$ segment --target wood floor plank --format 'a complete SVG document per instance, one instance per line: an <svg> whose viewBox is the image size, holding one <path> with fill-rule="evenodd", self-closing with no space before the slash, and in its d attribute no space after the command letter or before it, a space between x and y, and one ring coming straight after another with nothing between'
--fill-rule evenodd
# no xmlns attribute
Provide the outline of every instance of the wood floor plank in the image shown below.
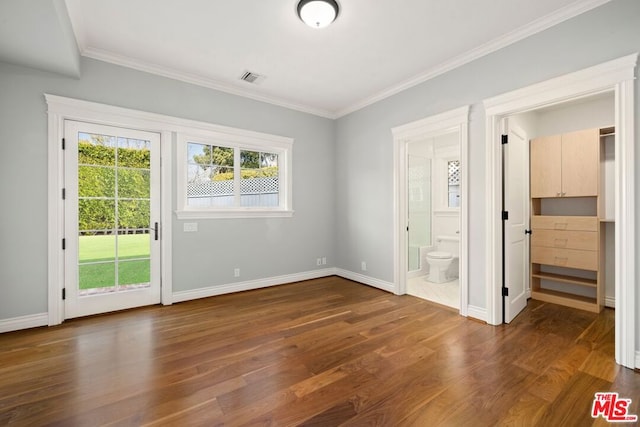
<svg viewBox="0 0 640 427"><path fill-rule="evenodd" d="M318 427L335 426L339 425L355 416L357 414L354 407L353 403L349 401L345 401L338 404L311 418L306 420L299 424L300 426L309 427Z"/></svg>
<svg viewBox="0 0 640 427"><path fill-rule="evenodd" d="M270 411L252 419L245 423L240 423L237 425L246 426L264 425L287 426L299 425L325 411L344 401L344 396L352 395L355 391L367 384L371 383L375 377L363 369L355 371L344 377L297 399L291 404L279 405ZM233 416L229 421L229 425L233 425L238 421Z"/></svg>
<svg viewBox="0 0 640 427"><path fill-rule="evenodd" d="M549 403L529 393L523 393L515 404L509 408L505 415L500 418L500 425L508 426L521 427L536 426L540 425L542 418L548 407Z"/></svg>
<svg viewBox="0 0 640 427"><path fill-rule="evenodd" d="M364 425L395 426L495 426L604 425L589 416L595 391L614 391L632 400L630 411L638 415L640 400L640 374L614 364L615 315L611 309L597 314L532 300L510 325L490 326L463 318L454 311L411 296L397 296L338 277L325 278L186 302L169 306L155 306L68 321L60 326L0 334L0 425L227 426L359 426Z"/></svg>
<svg viewBox="0 0 640 427"><path fill-rule="evenodd" d="M557 399L568 382L583 364L591 352L590 347L583 343L577 343L566 350L566 353L562 354L545 369L538 377L530 389L530 393L548 402L552 402Z"/></svg>
<svg viewBox="0 0 640 427"><path fill-rule="evenodd" d="M615 363L612 355L607 352L595 350L588 355L580 369L581 371L609 382L613 382L615 379L621 367Z"/></svg>
<svg viewBox="0 0 640 427"><path fill-rule="evenodd" d="M547 409L541 419L540 425L576 426L577 427L591 425L594 421L591 415L592 403L596 392L608 390L611 383L584 373L578 371L571 379L560 394L561 398L554 400Z"/></svg>

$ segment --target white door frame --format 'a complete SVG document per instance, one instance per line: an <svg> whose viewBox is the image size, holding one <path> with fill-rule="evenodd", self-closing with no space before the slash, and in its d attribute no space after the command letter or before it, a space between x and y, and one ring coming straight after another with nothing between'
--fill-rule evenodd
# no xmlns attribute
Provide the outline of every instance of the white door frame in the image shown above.
<svg viewBox="0 0 640 427"><path fill-rule="evenodd" d="M172 239L171 222L172 218L171 177L171 151L173 136L166 118L160 115L57 96L45 94L48 110L48 326L61 324L65 317L62 295L64 284L64 254L61 248L62 240L65 236L64 229L64 207L61 190L64 186L64 154L62 147L65 120L83 121L105 125L142 130L160 134L161 201L160 205L161 215L161 253L160 257L161 267L161 303L167 305L172 303L171 243Z"/></svg>
<svg viewBox="0 0 640 427"><path fill-rule="evenodd" d="M461 180L460 187L461 197L460 216L460 315L467 316L468 309L468 199L467 191L468 175L468 131L469 105L396 127L392 129L394 145L394 221L394 294L401 295L406 293L407 267L407 234L406 230L407 206L407 166L406 161L407 145L410 141L419 138L429 138L457 131L460 139Z"/></svg>
<svg viewBox="0 0 640 427"><path fill-rule="evenodd" d="M615 126L616 130L615 175L615 249L616 253L615 266L615 358L617 363L635 369L636 329L635 307L637 303L636 297L635 190L634 77L638 54L636 53L573 73L562 76L485 100L487 153L486 158L486 168L487 172L486 191L488 198L487 210L486 283L487 322L495 325L501 323L501 295L499 285L501 281L501 250L500 227L501 175L500 118L604 92L613 92L615 96Z"/></svg>

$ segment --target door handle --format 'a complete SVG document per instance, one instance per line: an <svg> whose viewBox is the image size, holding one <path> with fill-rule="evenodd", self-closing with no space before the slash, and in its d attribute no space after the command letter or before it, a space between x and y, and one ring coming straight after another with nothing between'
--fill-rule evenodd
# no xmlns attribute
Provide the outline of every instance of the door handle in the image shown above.
<svg viewBox="0 0 640 427"><path fill-rule="evenodd" d="M157 222L154 223L154 228L151 229L154 231L154 240L159 240L159 223Z"/></svg>

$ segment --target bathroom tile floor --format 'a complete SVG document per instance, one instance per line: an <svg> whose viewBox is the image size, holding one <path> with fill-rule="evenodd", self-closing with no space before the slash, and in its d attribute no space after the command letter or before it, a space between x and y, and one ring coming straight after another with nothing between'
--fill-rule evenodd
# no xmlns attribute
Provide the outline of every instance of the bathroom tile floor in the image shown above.
<svg viewBox="0 0 640 427"><path fill-rule="evenodd" d="M459 309L459 303L460 299L459 292L459 279L444 283L434 283L427 281L427 276L421 276L419 277L408 279L407 289L407 293L414 296L440 304L454 308Z"/></svg>

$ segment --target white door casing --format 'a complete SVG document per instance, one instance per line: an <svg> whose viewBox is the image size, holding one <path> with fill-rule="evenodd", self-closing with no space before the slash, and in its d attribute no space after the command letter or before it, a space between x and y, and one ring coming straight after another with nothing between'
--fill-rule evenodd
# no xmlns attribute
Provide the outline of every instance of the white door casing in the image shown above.
<svg viewBox="0 0 640 427"><path fill-rule="evenodd" d="M460 139L460 160L461 168L460 191L462 198L460 208L460 312L461 316L467 316L468 304L468 243L467 239L468 219L468 204L466 200L466 195L468 180L468 132L469 106L465 106L396 127L392 129L394 148L394 220L393 225L394 233L394 293L401 295L406 293L407 267L407 187L407 144L412 140L422 139L441 135L457 131Z"/></svg>
<svg viewBox="0 0 640 427"><path fill-rule="evenodd" d="M529 242L524 231L528 228L530 207L529 198L529 146L528 139L524 131L516 126L509 120L505 119L505 130L508 142L503 145L504 177L504 191L505 209L508 213L508 218L505 222L505 285L508 290L504 305L506 323L510 323L526 306L529 277Z"/></svg>
<svg viewBox="0 0 640 427"><path fill-rule="evenodd" d="M501 216L501 171L500 122L504 117L606 92L613 92L615 96L615 224L615 292L616 296L615 319L615 358L617 363L632 369L640 366L640 360L636 364L636 323L635 312L637 301L635 286L637 282L636 271L635 190L635 130L634 126L635 110L635 71L638 55L634 53L611 61L484 100L486 115L486 171L486 190L487 198L486 229L488 238L486 244L486 299L487 323L496 325L501 323L501 285L502 281L500 220Z"/></svg>
<svg viewBox="0 0 640 427"><path fill-rule="evenodd" d="M171 259L172 255L172 232L171 221L173 213L171 207L172 146L173 132L187 128L193 122L163 115L53 95L45 94L48 111L48 267L48 326L61 324L65 318L65 302L62 298L65 279L64 252L61 248L61 241L65 238L64 215L64 201L61 195L64 184L64 160L65 152L62 148L64 135L64 121L69 120L80 121L134 129L139 129L160 134L161 142L160 176L161 184L161 228L160 232L161 272L161 302L165 305L171 304L173 300Z"/></svg>

